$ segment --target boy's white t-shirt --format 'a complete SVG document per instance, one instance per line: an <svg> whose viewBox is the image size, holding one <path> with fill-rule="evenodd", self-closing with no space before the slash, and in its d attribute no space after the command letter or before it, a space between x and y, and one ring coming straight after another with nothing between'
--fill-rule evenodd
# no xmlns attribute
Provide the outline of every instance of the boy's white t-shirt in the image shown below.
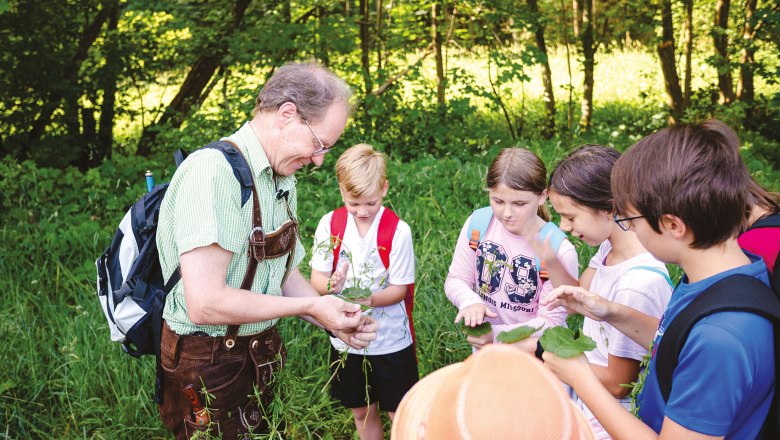
<svg viewBox="0 0 780 440"><path fill-rule="evenodd" d="M377 239L378 225L385 208L381 207L365 236L361 238L351 215L347 214L347 222L339 257L339 267L348 262L348 253L351 253L352 263L347 273L347 279L344 288L355 286L355 278L360 280L361 286L368 287L374 292L384 289L388 284L399 285L406 285L414 283L415 275L415 263L411 230L407 223L399 220L392 242L389 271L384 267L377 249ZM347 346L344 342L336 338L331 338L332 345L339 351L348 349L350 353L376 355L398 352L412 344L409 322L404 299L400 302L389 306L374 308L371 316L380 323L377 338L365 349L357 350ZM330 241L330 224L333 213L332 211L321 218L315 233L315 244L311 262L312 269L327 273L332 272L333 250L327 248Z"/></svg>
<svg viewBox="0 0 780 440"><path fill-rule="evenodd" d="M665 277L658 273L641 267L647 267L659 270L668 275L666 266L647 252L635 256L618 264L608 266L603 263L612 248L610 241L604 241L588 265L596 270L589 290L613 302L625 305L651 316L660 318L668 305L673 289ZM647 347L643 347L606 322L599 322L586 317L583 324L583 333L591 337L597 344L596 349L585 353L591 364L607 366L609 355L639 360L647 353Z"/></svg>

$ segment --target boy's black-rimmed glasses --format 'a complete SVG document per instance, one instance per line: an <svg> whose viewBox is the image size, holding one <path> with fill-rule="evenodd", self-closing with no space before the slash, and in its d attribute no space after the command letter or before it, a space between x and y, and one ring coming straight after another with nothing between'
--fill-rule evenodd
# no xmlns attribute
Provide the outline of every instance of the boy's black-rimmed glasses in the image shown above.
<svg viewBox="0 0 780 440"><path fill-rule="evenodd" d="M616 212L613 216L614 220L623 231L627 231L630 229L632 220L645 217L644 215L622 218L618 218L618 214Z"/></svg>

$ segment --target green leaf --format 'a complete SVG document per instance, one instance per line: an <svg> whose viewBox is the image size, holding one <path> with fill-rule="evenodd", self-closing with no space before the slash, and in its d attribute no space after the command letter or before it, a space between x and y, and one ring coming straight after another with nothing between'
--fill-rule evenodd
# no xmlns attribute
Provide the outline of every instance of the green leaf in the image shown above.
<svg viewBox="0 0 780 440"><path fill-rule="evenodd" d="M374 308L365 304L361 303L354 299L344 297L346 298L341 298L345 301L354 304L358 304L363 312L373 311Z"/></svg>
<svg viewBox="0 0 780 440"><path fill-rule="evenodd" d="M473 327L465 325L462 321L460 324L460 330L468 336L482 336L487 334L492 331L492 326L490 322L485 321L481 324Z"/></svg>
<svg viewBox="0 0 780 440"><path fill-rule="evenodd" d="M505 331L498 334L496 340L506 344L518 342L528 338L537 331L543 328L544 326L543 324L541 327L535 328L528 326L521 326L513 329L509 331Z"/></svg>
<svg viewBox="0 0 780 440"><path fill-rule="evenodd" d="M341 292L341 296L345 299L350 299L354 300L361 299L365 299L370 297L371 293L370 289L366 288L351 287L345 289Z"/></svg>
<svg viewBox="0 0 780 440"><path fill-rule="evenodd" d="M571 358L585 352L596 348L596 344L594 340L584 334L575 339L573 331L565 327L559 326L545 330L540 340L542 346L545 351L551 352L562 358Z"/></svg>

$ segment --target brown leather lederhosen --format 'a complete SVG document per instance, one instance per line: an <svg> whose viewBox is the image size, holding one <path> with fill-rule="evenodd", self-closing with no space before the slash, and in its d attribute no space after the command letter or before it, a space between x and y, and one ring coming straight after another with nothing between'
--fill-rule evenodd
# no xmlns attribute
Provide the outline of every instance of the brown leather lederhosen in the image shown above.
<svg viewBox="0 0 780 440"><path fill-rule="evenodd" d="M264 410L272 399L272 374L283 366L286 356L284 345L275 326L256 335L237 336L239 325L229 325L225 337L175 334L164 322L161 341L162 401L159 406L161 418L177 439L189 439L195 431L208 431L213 435L223 434L223 438L233 438L247 432L260 433L267 430L267 423L263 416ZM287 203L289 219L276 231L266 234L263 228L258 195L253 184L253 228L250 232L248 254L250 261L241 288L250 291L258 262L268 258L280 258L287 255L286 271L282 283L286 281L292 265L298 230L298 224ZM197 401L195 405L185 389L189 384L195 391ZM199 404L206 408L197 414L192 410Z"/></svg>

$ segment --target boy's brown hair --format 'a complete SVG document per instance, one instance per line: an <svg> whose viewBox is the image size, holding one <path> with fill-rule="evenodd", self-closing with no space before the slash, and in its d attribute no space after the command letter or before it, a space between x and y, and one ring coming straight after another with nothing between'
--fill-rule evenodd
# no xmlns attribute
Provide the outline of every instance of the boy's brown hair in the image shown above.
<svg viewBox="0 0 780 440"><path fill-rule="evenodd" d="M715 120L710 120L700 124L681 125L661 130L644 138L631 147L617 160L613 169L611 180L617 212L625 212L630 206L639 212L655 231L660 233L659 218L666 213L679 217L692 232L694 237L691 247L695 249L704 249L715 246L737 235L748 210L750 177L746 167L739 154L739 141L735 132L722 122Z"/></svg>
<svg viewBox="0 0 780 440"><path fill-rule="evenodd" d="M373 194L381 190L387 181L386 172L386 161L383 153L374 150L370 144L357 144L347 149L337 160L335 168L339 186L347 193L355 197Z"/></svg>

